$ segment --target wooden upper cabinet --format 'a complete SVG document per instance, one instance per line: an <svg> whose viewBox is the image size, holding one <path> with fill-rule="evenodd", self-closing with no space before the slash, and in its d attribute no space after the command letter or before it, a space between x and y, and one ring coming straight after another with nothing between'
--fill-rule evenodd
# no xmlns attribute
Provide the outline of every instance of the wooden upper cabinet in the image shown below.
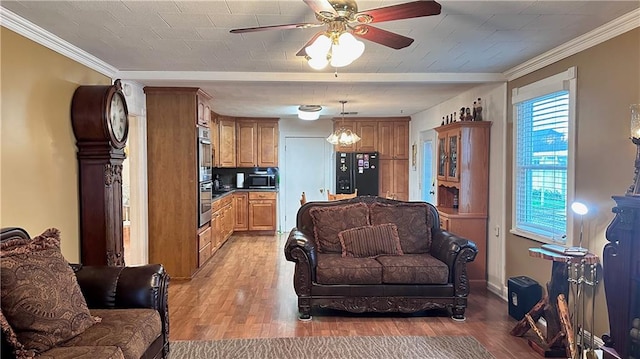
<svg viewBox="0 0 640 359"><path fill-rule="evenodd" d="M202 91L198 91L197 96L197 125L206 127L210 127L211 117L211 108L209 102L212 98L210 96Z"/></svg>
<svg viewBox="0 0 640 359"><path fill-rule="evenodd" d="M253 167L257 166L257 122L253 121L237 120L237 167Z"/></svg>
<svg viewBox="0 0 640 359"><path fill-rule="evenodd" d="M216 162L219 167L236 167L236 122L234 118L223 116L218 116L218 130L219 148L216 149Z"/></svg>
<svg viewBox="0 0 640 359"><path fill-rule="evenodd" d="M278 123L277 119L267 118L269 119L237 119L237 167L278 167Z"/></svg>
<svg viewBox="0 0 640 359"><path fill-rule="evenodd" d="M378 121L378 147L377 149L381 159L409 159L409 118L399 118L382 121Z"/></svg>
<svg viewBox="0 0 640 359"><path fill-rule="evenodd" d="M373 152L377 150L378 144L378 126L376 121L357 121L355 124L355 131L357 135L361 137L360 141L356 143L356 151L363 152Z"/></svg>
<svg viewBox="0 0 640 359"><path fill-rule="evenodd" d="M278 167L278 152L279 130L277 121L267 121L263 120L258 122L257 131L257 147L258 167Z"/></svg>
<svg viewBox="0 0 640 359"><path fill-rule="evenodd" d="M219 123L218 114L210 110L210 132L212 147L213 167L220 167L218 154L220 146L219 129Z"/></svg>

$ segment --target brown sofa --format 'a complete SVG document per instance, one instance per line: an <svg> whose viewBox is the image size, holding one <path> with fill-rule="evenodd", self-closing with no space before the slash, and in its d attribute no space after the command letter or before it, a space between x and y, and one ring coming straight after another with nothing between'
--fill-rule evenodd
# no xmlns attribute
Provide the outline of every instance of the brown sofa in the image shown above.
<svg viewBox="0 0 640 359"><path fill-rule="evenodd" d="M78 334L44 351L36 349L38 357L47 358L167 358L169 351L168 277L162 265L154 264L132 267L98 267L75 265L74 263L71 267L85 301L91 316L95 322ZM12 350L16 345L16 333L12 329L7 333L7 328L2 327L2 358L16 358L16 353ZM34 243L25 230L18 228L2 228L1 239L3 243L25 239ZM13 324L8 312L14 309L14 323L19 322L15 317L16 304L11 308L3 302L2 310L7 318L2 325ZM15 263L12 267L20 267L21 258L7 259L3 257L6 267L11 259ZM12 275L3 273L3 290L9 286L5 281L13 280ZM58 267L52 269L56 272L60 272ZM41 310L50 310L44 306ZM32 315L28 309L27 314ZM69 300L74 301L72 296Z"/></svg>
<svg viewBox="0 0 640 359"><path fill-rule="evenodd" d="M310 319L313 306L356 312L399 312L408 313L432 309L448 309L454 320L463 320L469 292L466 263L474 260L477 254L476 244L471 241L440 229L438 213L435 207L425 202L404 202L372 196L360 196L352 199L327 202L309 202L301 206L297 214L297 225L290 233L284 249L286 259L295 263L293 283L298 299L298 306L301 319Z"/></svg>

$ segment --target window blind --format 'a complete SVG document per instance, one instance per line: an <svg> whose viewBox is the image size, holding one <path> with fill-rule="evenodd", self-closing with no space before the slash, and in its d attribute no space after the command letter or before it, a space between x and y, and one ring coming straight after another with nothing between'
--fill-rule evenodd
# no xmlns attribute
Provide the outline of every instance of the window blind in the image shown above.
<svg viewBox="0 0 640 359"><path fill-rule="evenodd" d="M569 119L569 91L563 90L520 102L516 105L517 135L515 172L516 176L515 211L516 228L563 243L567 225L566 209L567 197L568 133Z"/></svg>

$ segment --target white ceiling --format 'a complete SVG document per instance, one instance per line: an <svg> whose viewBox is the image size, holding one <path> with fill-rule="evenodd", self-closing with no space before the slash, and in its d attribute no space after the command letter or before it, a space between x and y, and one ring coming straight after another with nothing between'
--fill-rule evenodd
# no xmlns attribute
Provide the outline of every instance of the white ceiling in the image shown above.
<svg viewBox="0 0 640 359"><path fill-rule="evenodd" d="M439 0L443 10L440 15L380 23L375 26L413 38L415 42L405 49L395 50L364 40L366 48L363 56L347 67L338 70L337 77L330 68L320 71L310 70L305 60L295 55L320 28L279 30L230 35L229 29L316 21L313 12L302 0L218 1L26 1L2 0L2 7L103 61L117 70L113 77L136 81L143 85L200 87L213 96L213 110L221 114L232 116L294 117L299 104L318 104L324 106L320 118L332 118L340 113L340 100L347 100L345 111L357 111L359 116L390 116L411 115L424 110L480 83L504 81L506 72L527 61L607 23L640 7L639 0L613 1L482 1ZM357 5L361 11L410 1L379 0L371 1L360 0Z"/></svg>

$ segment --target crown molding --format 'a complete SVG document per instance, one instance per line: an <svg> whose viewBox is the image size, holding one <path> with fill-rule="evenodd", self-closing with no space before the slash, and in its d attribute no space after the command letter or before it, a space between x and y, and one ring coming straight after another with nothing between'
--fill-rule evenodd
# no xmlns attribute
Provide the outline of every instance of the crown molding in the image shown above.
<svg viewBox="0 0 640 359"><path fill-rule="evenodd" d="M25 19L0 6L0 25L17 33L54 51L96 71L111 78L118 70L114 67L92 55L86 52Z"/></svg>
<svg viewBox="0 0 640 359"><path fill-rule="evenodd" d="M115 78L136 80L148 84L155 82L168 83L173 82L178 84L182 81L192 83L196 81L223 81L256 82L264 81L271 82L332 82L384 83L391 82L416 83L477 83L506 82L504 75L500 73L376 73L374 77L369 73L349 73L339 74L337 81L333 73L288 73L266 72L224 72L202 71L120 71L115 74Z"/></svg>
<svg viewBox="0 0 640 359"><path fill-rule="evenodd" d="M636 9L614 20L551 50L533 58L504 72L503 75L510 81L521 77L551 64L606 41L640 26L640 9Z"/></svg>

